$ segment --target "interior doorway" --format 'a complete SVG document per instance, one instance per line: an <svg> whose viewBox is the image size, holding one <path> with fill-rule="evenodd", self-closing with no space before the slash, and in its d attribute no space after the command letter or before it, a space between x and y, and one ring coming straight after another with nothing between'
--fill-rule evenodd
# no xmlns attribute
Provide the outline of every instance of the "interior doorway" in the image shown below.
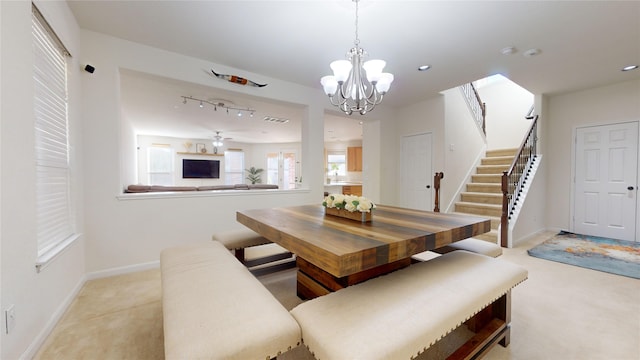
<svg viewBox="0 0 640 360"><path fill-rule="evenodd" d="M636 241L638 194L638 122L630 122L610 125L584 127L576 129L575 148L575 165L574 208L573 228L575 233L625 240Z"/></svg>

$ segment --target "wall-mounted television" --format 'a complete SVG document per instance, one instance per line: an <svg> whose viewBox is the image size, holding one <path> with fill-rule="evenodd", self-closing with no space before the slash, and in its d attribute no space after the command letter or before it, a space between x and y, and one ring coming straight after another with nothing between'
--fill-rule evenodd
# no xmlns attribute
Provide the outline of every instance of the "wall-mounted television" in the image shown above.
<svg viewBox="0 0 640 360"><path fill-rule="evenodd" d="M183 174L182 178L213 178L217 179L220 178L220 160L203 160L183 159Z"/></svg>

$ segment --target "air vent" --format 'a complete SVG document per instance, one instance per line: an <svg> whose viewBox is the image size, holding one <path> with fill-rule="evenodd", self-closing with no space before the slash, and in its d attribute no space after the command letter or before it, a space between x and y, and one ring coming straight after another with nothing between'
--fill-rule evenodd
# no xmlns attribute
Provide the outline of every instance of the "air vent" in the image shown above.
<svg viewBox="0 0 640 360"><path fill-rule="evenodd" d="M266 116L262 119L266 122L277 123L288 123L289 121L289 119L279 118L267 116Z"/></svg>

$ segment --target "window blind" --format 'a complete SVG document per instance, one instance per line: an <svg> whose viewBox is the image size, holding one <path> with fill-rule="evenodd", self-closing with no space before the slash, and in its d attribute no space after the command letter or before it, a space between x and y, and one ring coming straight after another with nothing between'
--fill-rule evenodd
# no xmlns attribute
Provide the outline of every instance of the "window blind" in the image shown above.
<svg viewBox="0 0 640 360"><path fill-rule="evenodd" d="M34 65L33 70L34 90L36 189L37 227L38 258L51 251L74 234L73 218L71 208L68 128L67 87L67 52L37 9L33 6L32 24Z"/></svg>
<svg viewBox="0 0 640 360"><path fill-rule="evenodd" d="M229 185L238 184L244 184L243 174L244 176L244 152L235 150L226 150L225 153L225 184Z"/></svg>
<svg viewBox="0 0 640 360"><path fill-rule="evenodd" d="M167 145L157 145L155 144L148 148L148 180L150 185L164 185L169 186L174 184L173 178L174 178L173 170L174 158L173 149Z"/></svg>

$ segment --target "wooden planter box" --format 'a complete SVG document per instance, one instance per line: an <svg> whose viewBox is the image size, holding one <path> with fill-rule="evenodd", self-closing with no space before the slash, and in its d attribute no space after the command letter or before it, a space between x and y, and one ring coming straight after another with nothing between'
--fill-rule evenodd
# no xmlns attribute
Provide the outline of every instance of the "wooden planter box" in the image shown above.
<svg viewBox="0 0 640 360"><path fill-rule="evenodd" d="M329 208L325 207L325 215L330 215L349 219L363 222L363 223L372 221L372 212L358 212L360 211L351 212L343 209L333 208Z"/></svg>

